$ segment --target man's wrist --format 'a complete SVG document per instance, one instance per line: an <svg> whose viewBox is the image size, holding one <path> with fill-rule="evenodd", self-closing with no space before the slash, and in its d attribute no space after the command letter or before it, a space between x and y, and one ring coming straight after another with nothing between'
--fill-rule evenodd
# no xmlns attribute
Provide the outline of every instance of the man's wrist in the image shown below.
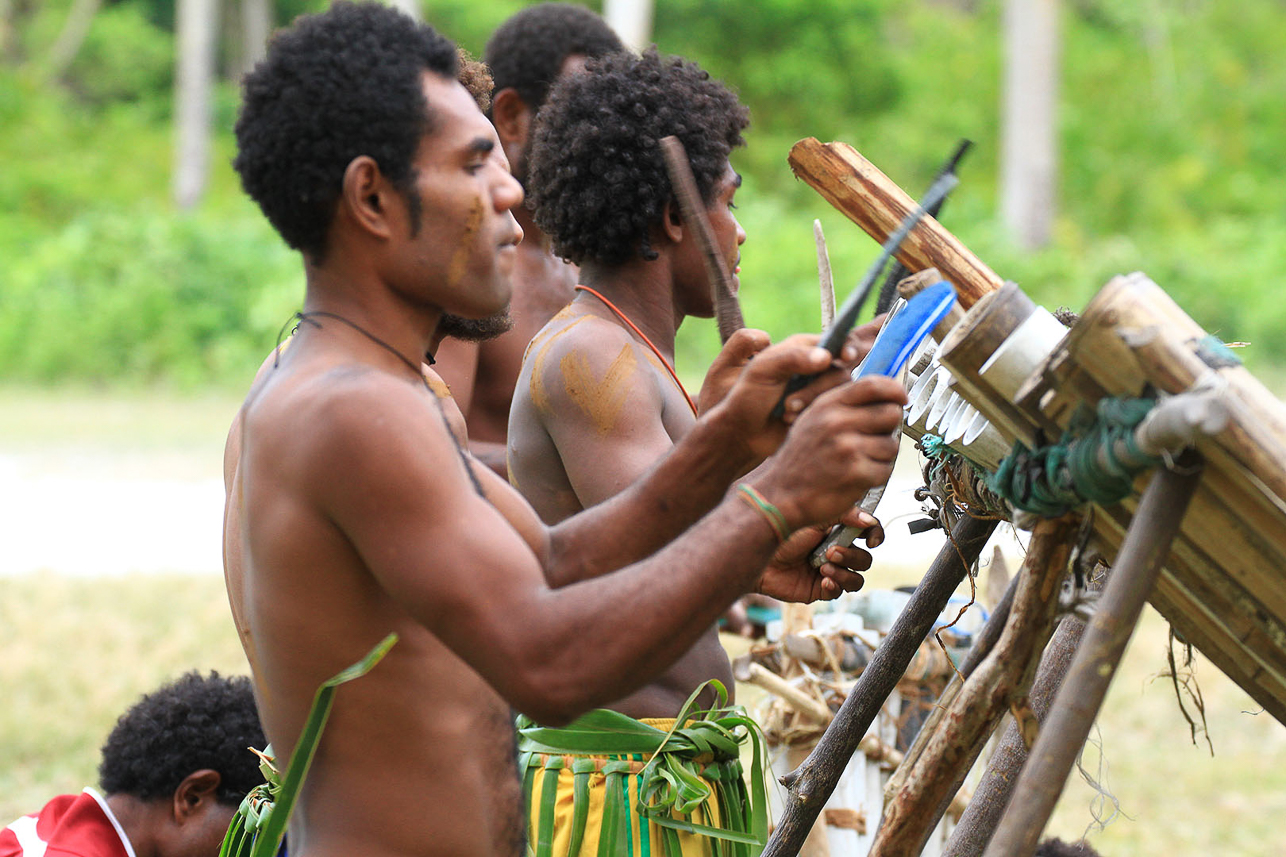
<svg viewBox="0 0 1286 857"><path fill-rule="evenodd" d="M753 451L745 441L745 427L736 423L725 404L726 399L700 417L684 440L698 445L704 455L709 455L708 461L720 470L729 473L731 478L746 472L758 463Z"/></svg>
<svg viewBox="0 0 1286 857"><path fill-rule="evenodd" d="M771 512L766 512L779 522L779 526L785 530L786 537L810 522L805 520L802 512L795 500L793 492L776 484L772 473L762 469L756 472L753 485L747 482L741 484L748 488L766 504L771 507Z"/></svg>

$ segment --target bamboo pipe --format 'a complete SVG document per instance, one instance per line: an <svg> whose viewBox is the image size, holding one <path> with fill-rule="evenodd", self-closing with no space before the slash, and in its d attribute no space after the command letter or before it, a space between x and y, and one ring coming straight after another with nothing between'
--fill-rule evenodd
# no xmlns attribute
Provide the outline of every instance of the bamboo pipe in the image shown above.
<svg viewBox="0 0 1286 857"><path fill-rule="evenodd" d="M814 138L805 138L794 145L787 159L796 176L807 183L881 245L916 206L915 200L849 145L836 142L824 144ZM934 219L927 216L902 244L895 257L912 273L935 266L955 288L960 304L967 309L983 295L999 288L1003 281L957 239Z"/></svg>
<svg viewBox="0 0 1286 857"><path fill-rule="evenodd" d="M737 681L754 684L782 699L800 712L821 725L828 725L835 717L828 707L766 668L746 658L738 660L734 667L734 676Z"/></svg>

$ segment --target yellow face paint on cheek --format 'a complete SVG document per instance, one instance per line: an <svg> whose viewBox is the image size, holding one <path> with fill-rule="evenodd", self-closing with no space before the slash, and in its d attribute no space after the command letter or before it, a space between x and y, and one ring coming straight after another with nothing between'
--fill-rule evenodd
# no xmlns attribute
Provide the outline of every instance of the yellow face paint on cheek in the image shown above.
<svg viewBox="0 0 1286 857"><path fill-rule="evenodd" d="M474 249L474 237L481 225L483 214L483 202L481 197L475 196L466 217L463 231L449 263L447 273L447 286L453 289L458 288L462 282Z"/></svg>
<svg viewBox="0 0 1286 857"><path fill-rule="evenodd" d="M613 430L629 392L627 381L634 374L637 364L631 347L626 345L612 362L601 381L595 380L587 358L580 352L569 353L559 362L568 396L592 421L598 434L603 437Z"/></svg>

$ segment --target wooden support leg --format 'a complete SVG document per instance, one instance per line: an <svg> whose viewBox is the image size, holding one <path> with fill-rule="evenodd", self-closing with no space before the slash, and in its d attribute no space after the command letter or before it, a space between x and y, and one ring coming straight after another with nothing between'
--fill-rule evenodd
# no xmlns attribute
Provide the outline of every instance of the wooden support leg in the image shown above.
<svg viewBox="0 0 1286 857"><path fill-rule="evenodd" d="M871 851L872 857L910 857L921 852L937 821L929 822L941 802L949 801L955 781L973 761L973 749L985 743L1013 701L1024 699L1039 656L1049 636L1058 605L1058 595L1081 520L1076 514L1039 521L1034 528L1006 626L998 642L950 704L900 791L889 801Z"/></svg>
<svg viewBox="0 0 1286 857"><path fill-rule="evenodd" d="M944 545L890 631L873 656L818 745L800 767L781 779L788 790L783 818L767 844L763 857L786 857L796 855L861 740L945 606L996 527L997 521L965 517L953 529L951 539Z"/></svg>
<svg viewBox="0 0 1286 857"><path fill-rule="evenodd" d="M1014 786L1028 755L1028 747L1016 723L1011 723L1006 730L968 806L960 818L943 852L943 857L972 857L981 853L994 832L1002 814L1012 795ZM1042 657L1029 697L1032 712L1041 723L1046 722L1052 701L1065 678L1076 650L1083 636L1086 623L1076 616L1067 616L1060 623ZM963 783L963 774L956 779Z"/></svg>
<svg viewBox="0 0 1286 857"><path fill-rule="evenodd" d="M1201 475L1194 455L1183 472L1159 470L1148 485L1113 566L1112 573L1068 673L1015 788L1015 798L1005 814L984 857L1030 857L1060 795L1073 764L1088 735L1147 598L1163 566Z"/></svg>

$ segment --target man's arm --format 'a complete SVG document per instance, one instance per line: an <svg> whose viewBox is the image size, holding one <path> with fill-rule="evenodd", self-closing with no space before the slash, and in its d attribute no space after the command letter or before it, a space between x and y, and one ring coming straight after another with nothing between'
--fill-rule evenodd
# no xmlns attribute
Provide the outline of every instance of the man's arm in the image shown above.
<svg viewBox="0 0 1286 857"><path fill-rule="evenodd" d="M604 573L647 556L675 538L722 499L732 482L769 456L783 440L788 427L818 395L847 380L847 371L867 354L883 317L857 328L851 336L844 371L830 370L788 399L784 422L768 416L784 390L776 380L774 361L787 350L814 344L818 336L796 335L765 353L769 340L763 331L740 330L728 341L706 375L698 405L702 415L689 434L657 461L661 442L652 431L649 435L650 461L634 466L637 478L624 483L613 498L550 529L550 555L546 568L551 580L578 580ZM823 571L848 589L860 584L846 569L867 567L870 559L860 550L842 549ZM629 531L623 541L608 545L598 538L602 518L610 520L617 516L648 522ZM817 363L801 374L824 372L829 365L829 356L818 349ZM841 587L832 585L823 597L836 597ZM750 451L744 459L733 459L743 446ZM732 396L732 389L738 388L741 396ZM602 465L606 459L589 463Z"/></svg>
<svg viewBox="0 0 1286 857"><path fill-rule="evenodd" d="M626 694L687 651L729 603L750 588L778 543L769 524L749 505L732 498L655 556L610 575L550 590L534 554L500 513L473 490L448 433L430 418L423 394L410 399L406 386L390 381L335 391L333 418L309 455L307 492L346 535L383 588L516 705L541 720L560 722L593 705ZM783 466L761 476L757 488L781 509L792 528L835 516L889 469L896 448L888 435L900 417L901 387L879 381L845 385L824 395L805 413L779 457ZM602 518L601 542L626 541L637 521ZM792 371L807 370L805 360L775 361L776 393ZM676 456L690 477L711 471L694 456ZM731 409L717 418L735 423L749 416ZM368 417L375 411L386 417L375 424ZM757 408L766 417L772 402Z"/></svg>

